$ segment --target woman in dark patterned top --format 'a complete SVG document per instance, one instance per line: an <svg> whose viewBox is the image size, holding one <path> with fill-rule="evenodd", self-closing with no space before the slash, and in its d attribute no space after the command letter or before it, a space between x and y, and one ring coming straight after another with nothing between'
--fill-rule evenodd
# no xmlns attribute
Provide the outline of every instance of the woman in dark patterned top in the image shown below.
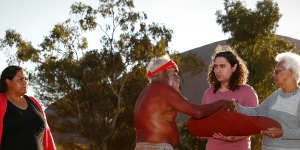
<svg viewBox="0 0 300 150"><path fill-rule="evenodd" d="M9 66L5 69L4 69L1 75L0 86L0 150L15 150L19 149L42 150L55 150L55 146L43 111L39 103L32 97L26 96L27 88L27 84L23 69L18 66Z"/></svg>

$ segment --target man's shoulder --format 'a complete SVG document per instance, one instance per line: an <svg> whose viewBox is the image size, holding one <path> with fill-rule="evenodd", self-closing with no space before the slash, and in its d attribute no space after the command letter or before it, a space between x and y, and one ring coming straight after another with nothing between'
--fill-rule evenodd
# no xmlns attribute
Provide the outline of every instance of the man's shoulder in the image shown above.
<svg viewBox="0 0 300 150"><path fill-rule="evenodd" d="M172 88L169 86L164 84L158 83L150 83L144 90L144 92L148 93L145 95L149 95L147 96L152 98L150 99L155 99L165 97L162 95L166 95L166 93L170 93L171 90L172 92Z"/></svg>
<svg viewBox="0 0 300 150"><path fill-rule="evenodd" d="M167 100L167 101L174 98L175 97L180 95L177 91L170 86L165 84L157 83L152 83L148 85L148 96L150 96L152 100L153 99L160 99Z"/></svg>
<svg viewBox="0 0 300 150"><path fill-rule="evenodd" d="M148 88L155 90L159 90L157 89L162 90L172 90L173 88L168 85L160 83L150 83L148 86Z"/></svg>

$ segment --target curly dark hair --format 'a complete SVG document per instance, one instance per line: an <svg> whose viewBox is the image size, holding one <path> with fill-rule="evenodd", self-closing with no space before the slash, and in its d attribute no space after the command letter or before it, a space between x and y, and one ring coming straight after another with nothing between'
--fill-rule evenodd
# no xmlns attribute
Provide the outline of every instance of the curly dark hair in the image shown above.
<svg viewBox="0 0 300 150"><path fill-rule="evenodd" d="M240 86L244 85L247 83L248 77L249 72L245 63L236 53L235 51L230 48L222 51L218 51L216 50L214 55L212 56L210 66L209 64L208 77L208 84L214 88L214 94L221 86L221 84L217 79L214 72L214 63L216 58L219 57L224 57L231 65L232 68L236 63L237 65L237 67L234 73L231 75L229 85L229 89L233 91L240 88Z"/></svg>

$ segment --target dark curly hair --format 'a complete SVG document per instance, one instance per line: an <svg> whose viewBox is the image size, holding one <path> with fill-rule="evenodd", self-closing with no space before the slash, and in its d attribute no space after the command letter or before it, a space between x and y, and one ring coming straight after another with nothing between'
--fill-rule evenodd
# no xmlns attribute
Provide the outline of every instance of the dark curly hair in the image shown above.
<svg viewBox="0 0 300 150"><path fill-rule="evenodd" d="M225 50L219 51L218 49L219 45L214 52L216 53L212 56L210 66L209 64L208 77L208 84L214 88L214 94L221 86L221 84L217 79L214 72L214 63L216 58L219 57L224 57L230 64L232 68L235 64L237 64L237 68L236 68L235 72L233 72L230 78L229 87L229 89L233 91L240 88L240 86L241 86L247 83L248 77L249 72L244 61L237 55L235 51L230 48L230 47Z"/></svg>
<svg viewBox="0 0 300 150"><path fill-rule="evenodd" d="M8 66L8 67L4 69L1 75L0 82L0 93L3 93L7 91L7 88L6 79L12 80L16 75L18 72L19 71L23 69L19 66Z"/></svg>

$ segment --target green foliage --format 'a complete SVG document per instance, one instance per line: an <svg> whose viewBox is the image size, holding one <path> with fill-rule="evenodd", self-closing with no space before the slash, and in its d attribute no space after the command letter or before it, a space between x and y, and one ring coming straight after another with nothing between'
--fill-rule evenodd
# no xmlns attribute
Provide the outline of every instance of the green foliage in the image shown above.
<svg viewBox="0 0 300 150"><path fill-rule="evenodd" d="M254 43L256 38L260 38L257 36L266 36L275 33L278 22L281 16L279 12L278 4L273 2L272 0L268 0L258 1L256 6L256 10L247 9L242 3L241 1L235 0L225 0L224 3L225 14L223 15L221 11L217 11L216 16L217 14L217 23L221 25L224 33L230 32L230 33L235 42L241 42L246 41Z"/></svg>
<svg viewBox="0 0 300 150"><path fill-rule="evenodd" d="M124 101L121 101L121 105L120 108L116 107L118 102L118 98L114 95L108 82L104 79L106 70L112 67L102 64L108 55L91 51L86 54L79 62L72 62L78 65L68 66L71 64L62 64L52 68L54 69L48 72L55 72L56 76L58 79L63 76L68 79L75 82L64 83L54 86L49 86L49 88L61 88L58 86L65 86L60 89L64 91L61 93L68 93L62 98L55 102L55 107L57 108L59 116L66 118L65 124L50 124L55 131L59 131L63 133L73 132L75 131L69 131L76 129L81 131L79 135L86 138L91 142L90 149L99 149L99 145L103 145L103 141L106 135L110 134L111 130L112 120L119 111L121 112L116 121L116 127L112 133L111 139L107 142L109 145L108 149L118 149L122 145L126 149L132 149L133 144L135 141L135 134L133 120L133 109L136 97L137 97L139 92L145 84L144 72L138 70L127 76L127 81L124 87L126 93L123 97ZM67 120L67 118L77 118L80 123L75 123ZM69 73L67 68L72 68ZM62 76L59 75L60 71L65 71L61 73ZM119 80L114 83L119 84ZM64 140L60 142L64 145ZM120 139L126 139L121 142ZM49 98L50 98L54 95L51 94ZM119 144L112 144L116 142ZM41 67L40 70L44 70ZM129 142L130 144L126 146Z"/></svg>
<svg viewBox="0 0 300 150"><path fill-rule="evenodd" d="M135 145L135 132L133 116L134 105L138 95L147 83L145 76L145 67L147 63L152 57L159 56L167 53L168 44L171 40L172 36L172 31L164 26L156 23L147 23L147 17L145 13L141 12L134 12L133 0L100 0L97 6L91 6L80 2L76 3L71 6L71 18L62 23L56 25L44 39L37 49L33 47L30 42L26 42L22 40L21 35L14 31L8 30L4 39L0 39L1 47L11 47L15 46L17 48L16 57L21 61L32 61L36 66L31 83L35 85L36 97L41 100L47 105L54 102L51 107L56 110L56 115L48 116L49 124L51 127L52 131L67 134L70 140L56 141L59 149L87 149L96 150L119 149L126 150L133 149ZM180 69L182 64L184 69L188 70L203 71L204 62L199 61L192 55L182 57L178 54L172 53L172 57L176 58ZM88 49L88 38L83 36L85 32L97 32L100 38L99 48L92 50ZM79 139L84 139L89 142L83 142Z"/></svg>
<svg viewBox="0 0 300 150"><path fill-rule="evenodd" d="M6 45L10 47L16 47L18 50L15 56L14 56L10 58L12 59L7 61L12 61L16 60L18 62L24 61L28 61L30 59L34 62L38 62L39 60L39 55L38 57L39 51L39 50L34 48L31 43L32 42L27 42L23 40L21 35L17 33L13 30L7 30L4 38L0 40L0 47L5 47Z"/></svg>
<svg viewBox="0 0 300 150"><path fill-rule="evenodd" d="M262 139L263 135L254 135L252 136L251 137L251 149L254 150L261 150Z"/></svg>

